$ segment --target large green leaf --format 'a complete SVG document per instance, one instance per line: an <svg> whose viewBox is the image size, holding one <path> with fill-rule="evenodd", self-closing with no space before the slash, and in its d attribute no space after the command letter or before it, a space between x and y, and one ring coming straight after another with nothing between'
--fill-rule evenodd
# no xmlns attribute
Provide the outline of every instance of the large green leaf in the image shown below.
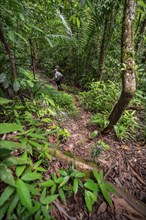
<svg viewBox="0 0 146 220"><path fill-rule="evenodd" d="M46 206L42 205L44 206L41 206L42 213L44 217L45 220L47 220L51 219L50 215L49 214L49 208L51 207Z"/></svg>
<svg viewBox="0 0 146 220"><path fill-rule="evenodd" d="M14 187L8 186L3 192L1 195L0 202L0 206L2 206L9 198L13 193L15 189Z"/></svg>
<svg viewBox="0 0 146 220"><path fill-rule="evenodd" d="M39 183L39 185L45 187L49 187L53 185L54 185L54 181L50 179L51 180L49 180Z"/></svg>
<svg viewBox="0 0 146 220"><path fill-rule="evenodd" d="M75 195L78 191L78 181L75 177L73 184L73 189Z"/></svg>
<svg viewBox="0 0 146 220"><path fill-rule="evenodd" d="M72 173L71 176L78 178L80 178L85 177L85 173L76 171Z"/></svg>
<svg viewBox="0 0 146 220"><path fill-rule="evenodd" d="M19 143L10 141L2 140L0 140L0 159L4 159L5 157L9 156L11 152L19 147L21 145Z"/></svg>
<svg viewBox="0 0 146 220"><path fill-rule="evenodd" d="M10 205L7 212L8 215L12 215L10 214L13 212L17 205L19 201L19 198L17 194L16 193L11 201Z"/></svg>
<svg viewBox="0 0 146 220"><path fill-rule="evenodd" d="M32 208L32 203L30 193L30 191L25 182L24 182L20 179L18 179L16 183L17 188L17 192L21 202L24 207L26 207L30 212Z"/></svg>
<svg viewBox="0 0 146 220"><path fill-rule="evenodd" d="M21 158L14 157L10 157L6 159L2 162L8 166L21 165L28 164L28 163L25 159Z"/></svg>
<svg viewBox="0 0 146 220"><path fill-rule="evenodd" d="M21 175L25 169L26 167L26 165L19 165L21 166L17 166L16 169L16 173L17 177L21 176ZM26 162L28 157L27 156L27 152L26 151L21 155L21 159L25 160Z"/></svg>
<svg viewBox="0 0 146 220"><path fill-rule="evenodd" d="M25 173L22 177L21 179L25 181L32 181L36 180L40 179L38 180L42 179L42 174L34 172L30 172L32 173Z"/></svg>
<svg viewBox="0 0 146 220"><path fill-rule="evenodd" d="M89 193L89 191L85 190L85 202L87 207L90 213L91 211L92 213L92 203Z"/></svg>
<svg viewBox="0 0 146 220"><path fill-rule="evenodd" d="M22 126L14 123L0 123L0 134L4 134L16 131L21 130L22 132Z"/></svg>
<svg viewBox="0 0 146 220"><path fill-rule="evenodd" d="M5 214L9 206L9 202L8 202L4 204L2 208L0 208L0 218L1 220L4 219Z"/></svg>
<svg viewBox="0 0 146 220"><path fill-rule="evenodd" d="M47 205L48 204L52 203L58 196L60 194L54 194L56 195L47 196L42 202L42 203Z"/></svg>
<svg viewBox="0 0 146 220"><path fill-rule="evenodd" d="M45 201L46 193L46 188L43 188L42 194L41 194L40 198L40 202L43 203L44 199Z"/></svg>
<svg viewBox="0 0 146 220"><path fill-rule="evenodd" d="M103 195L106 200L109 204L110 205L112 205L112 201L108 192L106 188L105 184L100 184L100 188Z"/></svg>
<svg viewBox="0 0 146 220"><path fill-rule="evenodd" d="M20 143L11 141L4 140L0 140L0 148L4 148L12 150L14 150L20 147Z"/></svg>
<svg viewBox="0 0 146 220"><path fill-rule="evenodd" d="M9 100L5 98L1 97L0 98L0 105L4 105L9 103L13 101L11 100Z"/></svg>
<svg viewBox="0 0 146 220"><path fill-rule="evenodd" d="M99 172L98 172L95 170L93 170L94 177L95 177L99 185L102 181L103 179L103 171L102 170Z"/></svg>
<svg viewBox="0 0 146 220"><path fill-rule="evenodd" d="M64 186L68 181L70 177L71 176L65 176L59 186L60 187Z"/></svg>
<svg viewBox="0 0 146 220"><path fill-rule="evenodd" d="M14 80L13 87L13 88L16 93L20 88L20 84L18 80Z"/></svg>
<svg viewBox="0 0 146 220"><path fill-rule="evenodd" d="M98 184L97 184L92 180L88 180L90 181L87 181L84 185L86 188L92 191L98 192L99 191Z"/></svg>
<svg viewBox="0 0 146 220"><path fill-rule="evenodd" d="M58 191L62 201L65 203L66 201L65 194L63 190L62 191L62 187L61 189L60 187Z"/></svg>
<svg viewBox="0 0 146 220"><path fill-rule="evenodd" d="M3 164L0 164L0 179L5 183L12 186L15 186L15 181L11 170L7 168L7 166Z"/></svg>

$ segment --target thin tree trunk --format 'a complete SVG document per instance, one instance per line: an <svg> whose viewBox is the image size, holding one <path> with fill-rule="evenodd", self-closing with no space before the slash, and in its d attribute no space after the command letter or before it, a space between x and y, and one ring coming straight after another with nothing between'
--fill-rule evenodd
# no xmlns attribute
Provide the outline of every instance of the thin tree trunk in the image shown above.
<svg viewBox="0 0 146 220"><path fill-rule="evenodd" d="M136 44L136 49L137 57L140 53L142 44L145 34L146 30L146 19L143 19L145 20L141 23L139 33L139 37Z"/></svg>
<svg viewBox="0 0 146 220"><path fill-rule="evenodd" d="M125 0L125 5L123 21L122 35L121 54L121 62L123 66L122 75L123 88L122 89L121 95L117 103L114 108L109 117L109 125L104 129L103 133L105 133L111 131L118 121L127 107L134 94L136 90L136 86L135 67L133 43L134 20L135 18L135 7L136 5L135 0Z"/></svg>
<svg viewBox="0 0 146 220"><path fill-rule="evenodd" d="M103 77L103 69L105 57L106 43L107 43L106 41L106 37L108 26L108 17L106 16L104 27L103 35L100 49L99 62L98 67L99 65L99 69L100 79L101 81Z"/></svg>
<svg viewBox="0 0 146 220"><path fill-rule="evenodd" d="M112 16L111 18L112 13L112 11L109 16L106 16L104 27L103 35L100 49L99 61L98 63L99 69L100 79L99 78L100 82L103 78L104 74L104 64L106 55L106 51L108 47L111 36L112 35L111 30Z"/></svg>
<svg viewBox="0 0 146 220"><path fill-rule="evenodd" d="M6 38L3 30L2 29L1 27L0 29L0 39L4 46L6 50L10 60L12 71L13 76L13 80L15 80L17 77L17 73L15 63L15 61L12 55L12 53L10 47Z"/></svg>
<svg viewBox="0 0 146 220"><path fill-rule="evenodd" d="M31 54L31 64L34 77L35 80L36 65L36 55L35 50L33 46L32 40L30 39L29 39Z"/></svg>

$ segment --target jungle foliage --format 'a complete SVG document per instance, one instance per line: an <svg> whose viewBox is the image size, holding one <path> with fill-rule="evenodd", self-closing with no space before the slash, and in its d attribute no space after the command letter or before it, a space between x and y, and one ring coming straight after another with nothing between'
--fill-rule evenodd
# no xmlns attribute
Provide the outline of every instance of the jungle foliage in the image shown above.
<svg viewBox="0 0 146 220"><path fill-rule="evenodd" d="M51 173L49 179L45 179L45 174L49 169L51 158L49 147L59 147L60 143L66 141L70 134L66 129L61 128L60 123L64 118L77 116L78 112L74 104L74 99L70 92L77 96L84 107L93 113L92 121L101 132L107 125L109 121L108 117L118 99L122 86L121 73L126 67L121 61L121 38L124 4L124 0L99 0L61 1L63 0L31 1L4 0L1 4L0 11L0 64L0 105L1 109L0 134L2 139L0 143L0 166L2 187L0 205L0 219L54 219L51 215L51 208L57 197L64 203L68 197L82 190L88 211L92 213L92 207L98 200L98 194L101 193L107 202L112 205L109 193L114 191L111 185L104 181L103 172L93 171L93 179L87 179L86 175L75 168L73 163L69 170L60 170L58 175ZM145 94L146 90L146 53L145 49L146 39L146 4L144 0L137 0L133 40L134 50L133 56L137 64L131 67L136 71L137 85L137 90L128 107L114 128L116 136L120 139L136 139L138 133L138 139L144 141L146 132L144 125L144 115L143 110L146 106ZM64 75L64 91L57 91L40 78L47 76L52 83L54 68L58 68ZM97 136L96 132L91 134L92 138Z"/></svg>

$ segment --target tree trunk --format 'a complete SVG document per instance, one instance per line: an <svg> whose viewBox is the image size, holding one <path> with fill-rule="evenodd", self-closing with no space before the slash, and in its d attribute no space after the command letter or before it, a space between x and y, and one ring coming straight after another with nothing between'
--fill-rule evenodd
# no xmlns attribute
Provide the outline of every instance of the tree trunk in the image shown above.
<svg viewBox="0 0 146 220"><path fill-rule="evenodd" d="M111 131L118 121L127 107L134 94L136 90L136 86L135 67L133 41L133 31L134 27L135 11L135 7L136 5L135 0L125 0L125 5L123 21L122 35L121 54L121 62L123 67L122 74L122 90L121 95L117 103L114 108L109 117L109 125L104 129L103 133L105 133Z"/></svg>
<svg viewBox="0 0 146 220"><path fill-rule="evenodd" d="M13 76L13 80L15 80L17 77L17 73L15 63L15 61L12 55L11 50L6 38L3 30L2 29L1 27L0 30L0 39L4 46L6 50L10 60L12 71Z"/></svg>
<svg viewBox="0 0 146 220"><path fill-rule="evenodd" d="M106 51L108 47L109 42L112 34L111 29L112 17L112 13L111 11L109 16L108 14L105 19L104 29L103 34L100 50L99 61L98 60L99 72L98 70L100 77L100 82L103 78L104 74L104 64L106 55Z"/></svg>
<svg viewBox="0 0 146 220"><path fill-rule="evenodd" d="M146 19L144 19L142 23L140 25L139 35L136 45L135 49L136 48L137 57L140 53L142 44L142 42L143 42L146 30Z"/></svg>
<svg viewBox="0 0 146 220"><path fill-rule="evenodd" d="M36 55L35 50L33 46L32 40L30 39L29 39L31 54L31 64L34 78L35 79L36 65Z"/></svg>
<svg viewBox="0 0 146 220"><path fill-rule="evenodd" d="M103 76L103 69L105 57L105 52L107 44L106 40L106 36L108 27L108 16L106 16L104 27L103 35L100 49L99 62L98 64L99 68L100 80L102 80Z"/></svg>

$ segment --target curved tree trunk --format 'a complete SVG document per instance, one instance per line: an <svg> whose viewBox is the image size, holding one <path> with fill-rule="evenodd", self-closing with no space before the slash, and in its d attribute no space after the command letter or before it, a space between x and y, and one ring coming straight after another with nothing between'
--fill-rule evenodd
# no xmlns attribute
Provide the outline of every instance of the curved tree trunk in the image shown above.
<svg viewBox="0 0 146 220"><path fill-rule="evenodd" d="M133 35L134 27L135 11L135 7L136 5L135 0L125 0L125 5L123 21L122 37L121 54L121 62L123 67L122 74L122 79L123 85L121 95L117 103L114 108L109 117L109 125L104 129L103 133L105 133L111 131L118 121L127 107L134 94L136 90L136 86L135 67L134 54Z"/></svg>
<svg viewBox="0 0 146 220"><path fill-rule="evenodd" d="M15 80L17 77L17 73L15 63L15 61L12 55L11 50L6 38L3 30L2 29L1 27L0 30L0 39L4 46L6 50L10 60L12 71L13 76L13 80Z"/></svg>

